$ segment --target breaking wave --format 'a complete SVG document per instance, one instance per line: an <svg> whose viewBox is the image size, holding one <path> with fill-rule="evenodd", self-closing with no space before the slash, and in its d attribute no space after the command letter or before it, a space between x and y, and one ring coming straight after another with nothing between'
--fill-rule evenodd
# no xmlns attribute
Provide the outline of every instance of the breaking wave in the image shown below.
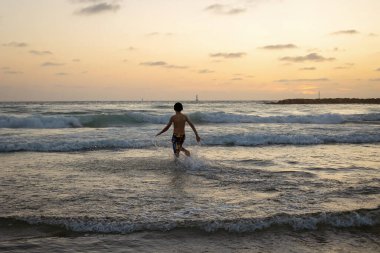
<svg viewBox="0 0 380 253"><path fill-rule="evenodd" d="M238 114L234 114L221 112L207 113L196 112L189 115L194 122L205 123L289 123L312 124L339 124L351 122L359 122L380 121L380 113L362 114L354 114L350 115L338 114L326 113L328 114L310 115L297 115L275 116L269 116L265 117L252 115Z"/></svg>
<svg viewBox="0 0 380 253"><path fill-rule="evenodd" d="M69 217L47 216L30 216L26 217L20 216L1 217L0 222L8 225L14 221L24 221L31 225L51 225L60 227L70 231L79 232L110 233L129 233L141 231L167 231L175 229L199 229L208 232L224 231L238 233L247 232L251 232L280 226L285 227L289 227L294 230L315 230L323 226L343 228L380 225L380 207L373 209L364 209L342 212L328 212L310 213L297 215L285 214L278 214L269 217L249 218L197 220L174 220L152 221L131 221L120 218L104 217Z"/></svg>
<svg viewBox="0 0 380 253"><path fill-rule="evenodd" d="M0 116L0 128L67 128L88 127L92 128L115 127L120 127L132 124L166 124L171 115L156 115L140 112L128 112L121 114L107 114L85 115L74 115L70 116L66 115L46 116L41 115L19 116ZM240 114L235 114L220 112L211 112L209 113L195 112L188 115L194 123L212 123L216 124L221 123L288 123L311 124L344 124L342 123L380 122L380 113L362 114L353 114L349 115L337 114L303 115L271 116L264 117L252 115Z"/></svg>
<svg viewBox="0 0 380 253"><path fill-rule="evenodd" d="M0 141L0 152L32 151L39 152L63 152L87 150L118 149L127 149L150 148L156 145L163 147L169 147L170 143L167 139L157 140L157 143L153 143L151 138L143 139L138 139L129 140L122 137L113 137L94 139L87 136L75 135L74 136L53 136L33 138L28 139L27 137L10 139L6 141ZM274 133L264 134L255 133L245 134L210 135L203 138L202 145L207 146L249 146L247 147L274 145L308 145L331 144L363 144L380 143L380 134L371 132L366 133L338 134L333 135L323 134L308 135L304 134L278 134ZM196 145L195 141L189 138L188 145Z"/></svg>

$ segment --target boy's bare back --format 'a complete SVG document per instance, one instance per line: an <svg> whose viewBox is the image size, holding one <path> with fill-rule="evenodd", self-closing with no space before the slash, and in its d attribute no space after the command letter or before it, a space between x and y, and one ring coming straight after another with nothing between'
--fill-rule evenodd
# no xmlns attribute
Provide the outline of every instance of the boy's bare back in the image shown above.
<svg viewBox="0 0 380 253"><path fill-rule="evenodd" d="M168 123L156 136L157 136L165 132L173 125L173 135L172 139L173 147L174 154L178 157L179 156L179 152L182 151L188 156L190 156L190 152L184 148L183 149L182 145L185 139L185 129L186 121L195 133L197 142L200 142L201 138L199 136L195 127L186 115L181 113L181 112L183 108L181 103L177 103L174 105L174 109L177 113L171 117Z"/></svg>
<svg viewBox="0 0 380 253"><path fill-rule="evenodd" d="M177 113L171 117L171 121L173 122L173 134L180 135L184 135L185 133L185 125L188 120L187 116L181 113Z"/></svg>

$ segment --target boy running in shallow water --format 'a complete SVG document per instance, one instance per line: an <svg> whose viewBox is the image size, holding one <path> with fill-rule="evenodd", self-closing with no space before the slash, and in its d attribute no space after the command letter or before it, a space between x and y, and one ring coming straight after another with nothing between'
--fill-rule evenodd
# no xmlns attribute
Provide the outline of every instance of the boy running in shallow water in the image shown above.
<svg viewBox="0 0 380 253"><path fill-rule="evenodd" d="M176 157L180 157L179 156L180 151L182 151L188 156L190 156L190 152L184 148L182 146L185 140L185 126L186 122L188 123L194 132L195 133L197 142L200 142L200 138L195 127L186 115L181 113L183 109L183 107L181 103L177 103L174 105L174 109L176 113L176 114L171 117L168 123L163 130L159 132L156 136L157 136L167 131L173 123L174 130L173 128L172 144L173 146L173 151Z"/></svg>

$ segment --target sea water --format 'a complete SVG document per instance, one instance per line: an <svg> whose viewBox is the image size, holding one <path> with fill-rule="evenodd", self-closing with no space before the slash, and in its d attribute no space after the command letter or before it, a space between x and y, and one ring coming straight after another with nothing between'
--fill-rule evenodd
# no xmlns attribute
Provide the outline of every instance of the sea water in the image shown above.
<svg viewBox="0 0 380 253"><path fill-rule="evenodd" d="M184 111L195 125L202 140L199 145L190 127L186 127L186 140L184 145L192 153L191 157L174 158L171 147L171 129L158 137L154 137L166 124L173 113L173 102L64 102L0 103L0 251L10 252L87 251L97 252L120 251L189 252L200 251L231 252L303 252L328 251L379 252L380 245L380 105L279 105L256 101L220 101L216 102L184 102Z"/></svg>

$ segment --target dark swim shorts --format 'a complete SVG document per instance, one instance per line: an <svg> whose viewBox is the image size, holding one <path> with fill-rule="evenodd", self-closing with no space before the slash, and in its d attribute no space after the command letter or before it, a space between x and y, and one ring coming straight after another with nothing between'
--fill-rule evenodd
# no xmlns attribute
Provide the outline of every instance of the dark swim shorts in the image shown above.
<svg viewBox="0 0 380 253"><path fill-rule="evenodd" d="M172 138L173 152L178 155L181 150L183 144L185 140L185 135L179 135L173 134Z"/></svg>

